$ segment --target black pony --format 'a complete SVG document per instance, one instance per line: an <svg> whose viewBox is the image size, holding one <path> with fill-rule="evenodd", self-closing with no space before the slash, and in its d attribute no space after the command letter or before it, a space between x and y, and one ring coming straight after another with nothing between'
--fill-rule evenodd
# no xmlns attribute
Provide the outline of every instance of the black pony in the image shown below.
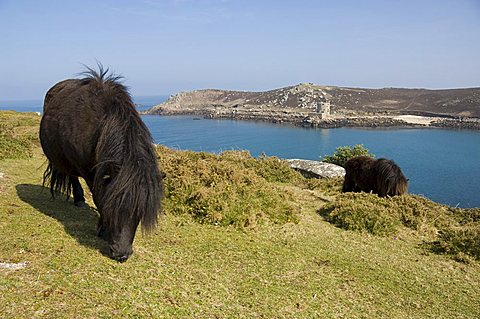
<svg viewBox="0 0 480 319"><path fill-rule="evenodd" d="M162 190L163 175L159 171L150 133L136 111L126 87L119 83L121 77L110 74L99 64L99 71L88 68L82 79L70 79L59 82L47 92L44 103L44 113L40 126L40 139L43 150L49 161L48 167L44 175L44 185L48 183L52 194L61 190L69 196L72 192L75 205L82 206L85 200L84 193L77 177L82 177L88 185L100 215L96 234L109 242L110 257L119 261L126 261L132 253L132 244L140 220L144 230L148 231L156 225Z"/></svg>
<svg viewBox="0 0 480 319"><path fill-rule="evenodd" d="M358 191L372 192L377 194L381 197L390 196L401 195L407 192L408 184L408 179L406 179L401 170L393 161L383 158L376 160L367 156L358 156L348 160L345 165L346 173L343 188L343 192L360 192Z"/></svg>

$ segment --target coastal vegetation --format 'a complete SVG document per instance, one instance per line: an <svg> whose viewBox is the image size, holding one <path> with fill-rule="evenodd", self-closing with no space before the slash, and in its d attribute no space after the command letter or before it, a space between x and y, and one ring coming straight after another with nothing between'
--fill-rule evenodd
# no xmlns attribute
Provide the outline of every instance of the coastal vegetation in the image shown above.
<svg viewBox="0 0 480 319"><path fill-rule="evenodd" d="M450 318L455 317L476 318L480 317L479 288L480 272L480 209L461 209L440 205L420 196L410 195L383 198L367 193L341 193L342 179L306 179L278 158L263 156L255 158L245 151L230 151L219 154L174 150L161 146L156 146L160 168L165 174L165 195L159 226L152 234L136 234L134 255L126 263L120 264L106 257L107 244L95 236L95 223L99 216L87 191L87 207L80 208L60 197L52 201L48 190L41 186L45 160L37 140L39 117L33 113L0 112L1 157L0 164L0 264L23 264L25 268L16 270L0 268L0 317L161 317L310 318L314 317L383 318Z"/></svg>
<svg viewBox="0 0 480 319"><path fill-rule="evenodd" d="M257 223L266 221L278 224L284 224L288 222L298 222L299 218L298 212L299 208L294 199L294 194L285 187L301 180L301 176L290 168L288 164L274 157L254 158L246 151L227 151L217 155L202 152L182 151L174 151L162 146L157 146L161 168L167 176L165 180L165 193L164 210L176 215L185 215L200 223L207 223L226 226L231 225L237 228L254 227Z"/></svg>
<svg viewBox="0 0 480 319"><path fill-rule="evenodd" d="M325 155L321 160L325 162L335 164L340 166L345 167L345 163L351 158L358 156L368 156L374 158L375 156L374 154L370 153L370 151L361 144L358 144L352 147L350 146L342 146L338 147L332 155Z"/></svg>

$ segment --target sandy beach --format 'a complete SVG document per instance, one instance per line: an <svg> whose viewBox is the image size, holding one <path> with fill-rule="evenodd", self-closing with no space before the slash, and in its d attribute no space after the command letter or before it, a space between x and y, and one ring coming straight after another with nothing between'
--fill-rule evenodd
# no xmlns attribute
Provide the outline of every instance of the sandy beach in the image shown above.
<svg viewBox="0 0 480 319"><path fill-rule="evenodd" d="M440 119L437 117L428 117L412 115L400 115L392 118L396 120L401 120L411 124L431 125L430 124L434 121Z"/></svg>

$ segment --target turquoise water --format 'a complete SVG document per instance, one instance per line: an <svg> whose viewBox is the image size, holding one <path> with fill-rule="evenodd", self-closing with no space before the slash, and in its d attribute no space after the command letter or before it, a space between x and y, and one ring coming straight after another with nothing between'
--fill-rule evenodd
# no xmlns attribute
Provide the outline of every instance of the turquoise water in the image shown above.
<svg viewBox="0 0 480 319"><path fill-rule="evenodd" d="M479 183L480 179L480 131L432 129L352 129L348 128L330 129L311 129L257 122L249 122L226 120L208 120L196 117L180 116L165 117L159 116L141 116L151 131L155 142L176 149L188 149L196 151L217 152L228 150L249 150L254 157L263 153L284 158L299 158L317 160L322 156L332 154L338 146L362 144L378 157L386 157L394 160L410 180L409 192L423 195L437 202L460 207L480 207ZM39 100L15 101L0 102L0 109L41 112L43 103ZM135 103L140 104L140 110L166 100L166 96L134 97Z"/></svg>

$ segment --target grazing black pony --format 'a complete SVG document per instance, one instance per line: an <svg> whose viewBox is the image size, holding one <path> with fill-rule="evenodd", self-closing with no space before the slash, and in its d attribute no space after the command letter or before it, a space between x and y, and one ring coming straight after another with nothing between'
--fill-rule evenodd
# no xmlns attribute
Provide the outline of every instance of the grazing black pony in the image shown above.
<svg viewBox="0 0 480 319"><path fill-rule="evenodd" d="M160 207L163 175L159 171L150 133L136 111L126 87L119 83L121 77L110 74L99 64L99 71L88 68L82 79L70 79L59 82L47 92L44 103L44 112L40 126L40 139L43 150L49 161L48 167L44 174L44 185L49 184L51 193L62 191L69 195L73 193L74 205L83 206L85 199L78 177L83 177L92 194L100 215L96 234L109 243L109 257L119 261L126 261L133 252L132 244L140 220L145 231L151 230L157 224L157 213Z"/></svg>
<svg viewBox="0 0 480 319"><path fill-rule="evenodd" d="M408 185L408 181L403 174L398 166L391 160L383 158L376 160L367 156L358 156L348 160L345 165L346 173L343 188L343 192L358 192L362 191L367 192L372 192L377 194L381 197L390 196L401 195L407 192Z"/></svg>

